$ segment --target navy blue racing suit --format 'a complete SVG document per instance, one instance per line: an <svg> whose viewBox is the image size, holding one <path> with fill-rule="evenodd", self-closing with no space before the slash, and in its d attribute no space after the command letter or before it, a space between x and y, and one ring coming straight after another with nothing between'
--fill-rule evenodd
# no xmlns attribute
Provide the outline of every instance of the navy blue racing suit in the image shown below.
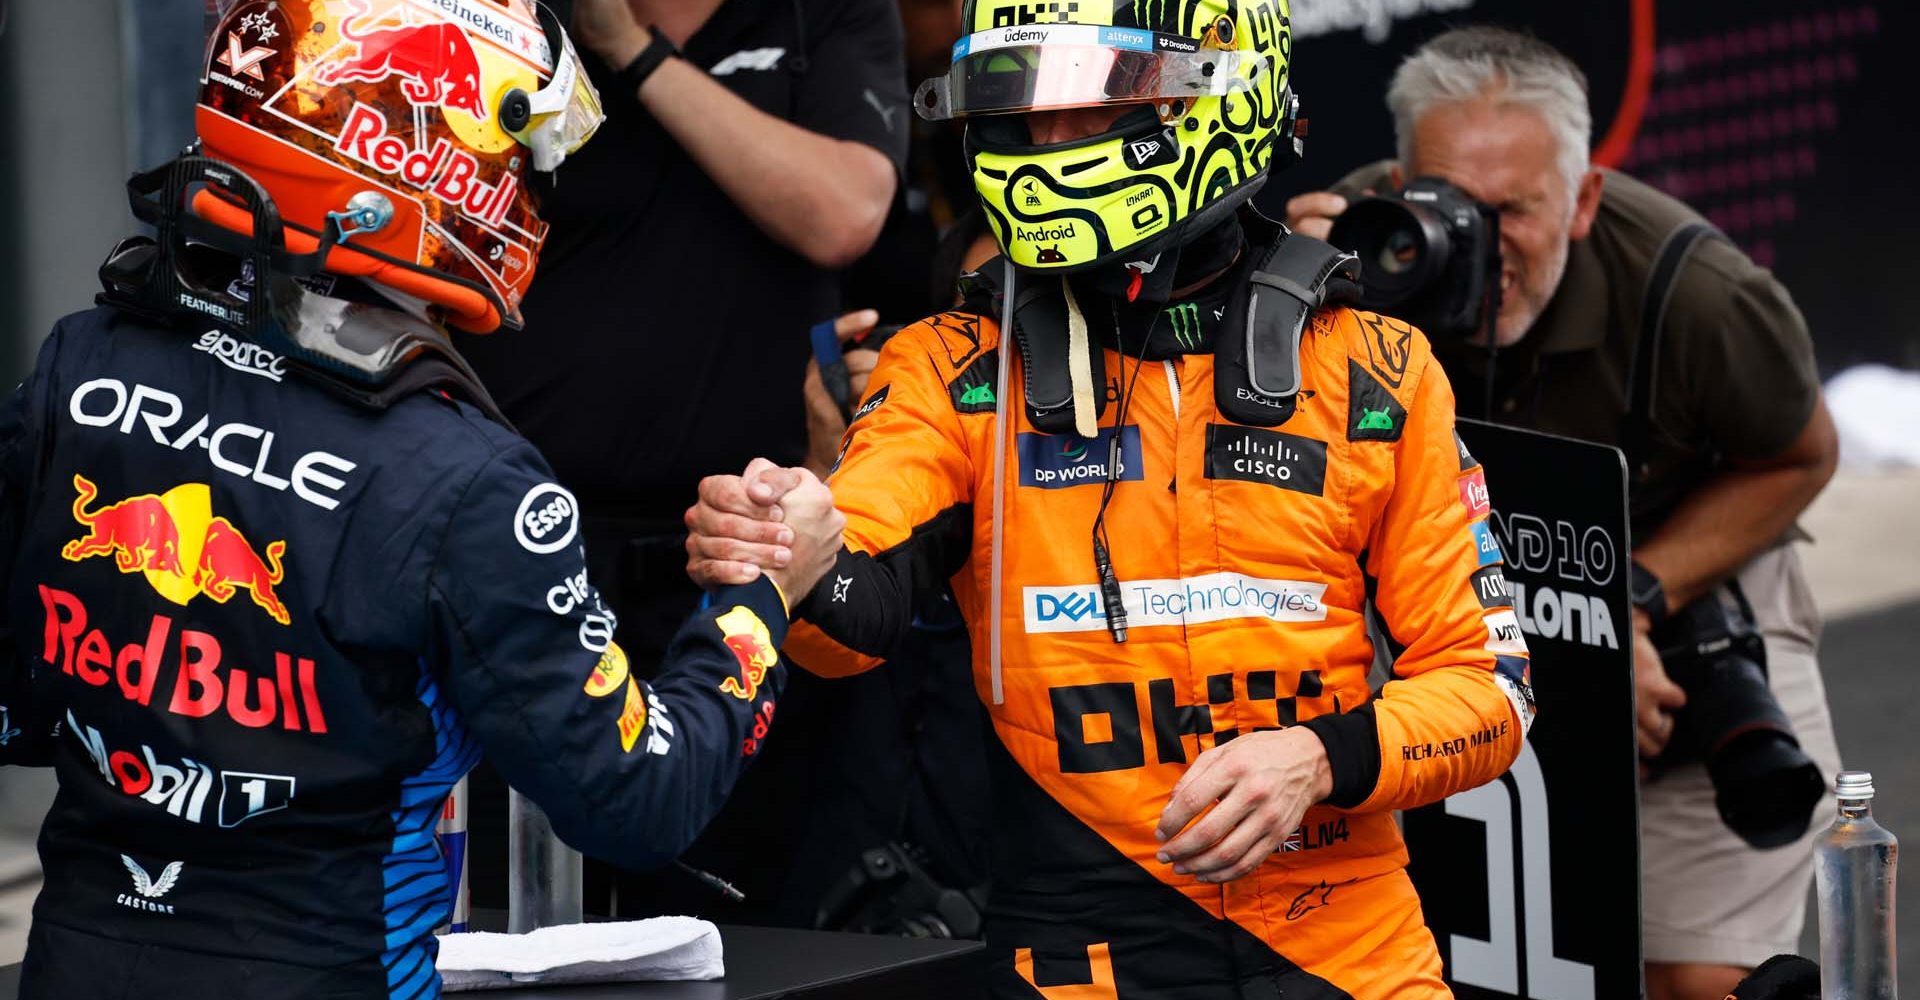
<svg viewBox="0 0 1920 1000"><path fill-rule="evenodd" d="M46 884L35 905L22 997L434 997L439 991L432 931L449 917L449 878L433 832L449 790L484 751L574 847L624 866L645 867L673 859L711 818L764 737L785 677L776 652L787 630L784 600L768 581L725 591L679 631L654 682L642 681L613 641L614 620L586 576L578 507L532 446L473 407L439 392L417 392L380 411L348 402L307 379L283 358L224 332L170 329L103 308L64 318L46 341L34 371L0 410L0 551L12 556L4 620L12 646L0 670L0 762L53 764L60 787L39 839Z"/></svg>

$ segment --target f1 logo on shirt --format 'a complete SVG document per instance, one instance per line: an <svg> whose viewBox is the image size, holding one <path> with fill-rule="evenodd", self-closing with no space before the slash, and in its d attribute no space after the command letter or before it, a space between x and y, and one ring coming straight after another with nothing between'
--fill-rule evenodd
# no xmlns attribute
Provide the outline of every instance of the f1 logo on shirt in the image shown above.
<svg viewBox="0 0 1920 1000"><path fill-rule="evenodd" d="M1479 565L1486 566L1503 562L1504 558L1496 538L1492 532L1486 520L1473 522L1470 526L1470 532L1477 554Z"/></svg>
<svg viewBox="0 0 1920 1000"><path fill-rule="evenodd" d="M1020 462L1021 485L1052 489L1105 482L1115 428L1101 428L1096 439L1085 439L1073 434L1051 435L1029 432L1018 434L1017 445ZM1119 467L1116 479L1136 481L1144 479L1139 427L1130 425L1121 430L1119 441Z"/></svg>

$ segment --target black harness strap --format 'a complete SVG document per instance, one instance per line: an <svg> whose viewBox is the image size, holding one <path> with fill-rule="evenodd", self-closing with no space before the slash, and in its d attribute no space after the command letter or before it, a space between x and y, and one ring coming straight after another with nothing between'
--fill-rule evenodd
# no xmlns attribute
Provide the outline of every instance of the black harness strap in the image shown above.
<svg viewBox="0 0 1920 1000"><path fill-rule="evenodd" d="M1632 352L1627 392L1630 407L1623 418L1620 440L1632 476L1637 480L1645 474L1652 437L1652 395L1658 376L1658 361L1665 317L1679 273L1701 241L1710 237L1728 239L1718 229L1703 221L1684 223L1668 234L1656 255L1645 286L1636 343Z"/></svg>

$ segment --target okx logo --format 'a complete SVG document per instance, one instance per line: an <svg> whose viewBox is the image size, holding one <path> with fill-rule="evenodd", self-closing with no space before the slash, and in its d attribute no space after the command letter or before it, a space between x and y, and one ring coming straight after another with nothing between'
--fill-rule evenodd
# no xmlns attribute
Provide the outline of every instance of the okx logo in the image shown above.
<svg viewBox="0 0 1920 1000"><path fill-rule="evenodd" d="M241 587L249 591L253 602L281 625L290 624L290 611L274 589L284 580L284 539L267 544L264 558L228 518L212 516L209 485L202 483L185 483L160 495L144 494L90 509L99 494L94 483L77 473L72 480L78 494L71 510L77 522L88 531L62 547L62 558L75 562L110 555L120 573L140 573L163 598L182 606L202 594L224 605Z"/></svg>
<svg viewBox="0 0 1920 1000"><path fill-rule="evenodd" d="M1117 462L1118 468L1111 473L1116 480L1143 480L1143 466L1139 429L1135 424L1120 429L1116 447L1115 428L1102 428L1095 439L1086 439L1073 434L1051 435L1030 432L1018 434L1017 448L1020 460L1021 485L1052 489L1104 482L1110 473L1110 466Z"/></svg>

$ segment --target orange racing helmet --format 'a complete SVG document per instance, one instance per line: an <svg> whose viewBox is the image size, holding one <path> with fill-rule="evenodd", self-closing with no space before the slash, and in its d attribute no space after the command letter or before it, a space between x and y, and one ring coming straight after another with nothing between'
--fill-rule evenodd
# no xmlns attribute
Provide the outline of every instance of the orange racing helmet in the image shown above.
<svg viewBox="0 0 1920 1000"><path fill-rule="evenodd" d="M324 270L373 282L437 306L447 324L478 334L520 325L519 305L531 281L547 229L528 184L531 168L549 172L590 137L602 119L599 99L555 17L529 0L242 0L222 15L210 35L196 117L202 155L236 168L252 179L277 207L287 251L297 254L323 253ZM237 233L250 234L255 214L210 186L192 196L193 213Z"/></svg>

